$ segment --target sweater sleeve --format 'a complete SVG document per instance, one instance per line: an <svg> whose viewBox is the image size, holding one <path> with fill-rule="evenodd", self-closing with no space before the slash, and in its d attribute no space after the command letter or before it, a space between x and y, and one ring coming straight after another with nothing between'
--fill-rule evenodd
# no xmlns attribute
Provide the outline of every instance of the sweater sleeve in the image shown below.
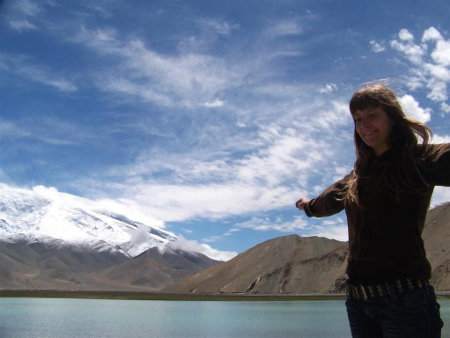
<svg viewBox="0 0 450 338"><path fill-rule="evenodd" d="M433 158L429 159L421 166L420 171L423 177L427 183L433 186L450 186L450 143L446 144L438 145L432 145L440 148L439 152Z"/></svg>
<svg viewBox="0 0 450 338"><path fill-rule="evenodd" d="M330 216L340 212L344 209L344 199L348 186L347 182L352 177L352 172L342 179L336 182L325 190L317 197L313 199L305 205L305 212L308 217L321 217Z"/></svg>

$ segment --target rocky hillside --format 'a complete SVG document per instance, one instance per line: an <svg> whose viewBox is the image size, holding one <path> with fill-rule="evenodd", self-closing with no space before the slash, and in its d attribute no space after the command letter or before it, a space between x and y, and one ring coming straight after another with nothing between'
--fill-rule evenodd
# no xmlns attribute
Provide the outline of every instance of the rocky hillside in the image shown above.
<svg viewBox="0 0 450 338"><path fill-rule="evenodd" d="M429 259L433 269L432 276L432 282L436 289L450 291L450 203L447 203L431 210L428 215L426 224L423 235L428 258Z"/></svg>
<svg viewBox="0 0 450 338"><path fill-rule="evenodd" d="M340 290L339 283L344 277L347 254L347 243L318 237L308 237L302 238L297 235L291 235L270 240L260 244L237 256L233 259L210 268L184 280L175 287L170 289L171 292L208 293L240 293L263 294L281 294L318 293Z"/></svg>
<svg viewBox="0 0 450 338"><path fill-rule="evenodd" d="M319 293L332 293L344 291L345 271L348 254L348 244L317 237L301 238L295 235L270 240L256 246L228 261L212 267L182 281L177 285L168 290L172 292L189 293L238 293L261 294L296 294ZM432 281L437 290L450 290L450 202L430 211L423 235L429 258L433 268Z"/></svg>
<svg viewBox="0 0 450 338"><path fill-rule="evenodd" d="M152 248L133 258L121 253L108 251L102 252L96 251L89 247L52 245L48 243L14 243L0 242L0 289L72 290L104 290L127 291L159 291L177 282L181 279L219 263L201 254L169 249L162 252L156 248Z"/></svg>
<svg viewBox="0 0 450 338"><path fill-rule="evenodd" d="M334 293L343 291L348 253L347 243L318 237L302 237L291 235L273 239L260 244L248 250L229 261L220 263L201 254L168 248L164 250L152 248L133 258L124 252L111 250L95 250L90 246L62 246L60 242L48 243L23 243L0 242L0 289L85 290L150 291L148 292L164 291L184 293L223 293L278 294ZM432 281L437 290L450 291L450 202L430 211L423 235L429 259L433 268Z"/></svg>

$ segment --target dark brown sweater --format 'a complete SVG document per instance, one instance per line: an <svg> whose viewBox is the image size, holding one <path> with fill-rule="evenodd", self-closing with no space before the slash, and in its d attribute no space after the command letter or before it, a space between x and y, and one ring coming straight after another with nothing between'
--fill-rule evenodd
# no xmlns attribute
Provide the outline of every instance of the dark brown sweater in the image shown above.
<svg viewBox="0 0 450 338"><path fill-rule="evenodd" d="M350 280L354 283L376 283L403 278L426 279L431 278L431 265L427 259L422 238L422 233L434 186L450 186L450 144L446 144L444 151L438 156L429 157L416 163L418 174L415 179L415 184L421 192L404 192L396 195L390 191L389 187L383 187L383 183L379 179L383 171L393 170L391 163L394 155L389 150L374 160L367 172L366 179L358 181L358 197L361 204L343 202L342 198L347 188L347 180L351 177L351 173L328 188L316 198L310 201L305 207L305 211L308 216L324 217L336 214L345 208L349 232L349 257L347 271Z"/></svg>

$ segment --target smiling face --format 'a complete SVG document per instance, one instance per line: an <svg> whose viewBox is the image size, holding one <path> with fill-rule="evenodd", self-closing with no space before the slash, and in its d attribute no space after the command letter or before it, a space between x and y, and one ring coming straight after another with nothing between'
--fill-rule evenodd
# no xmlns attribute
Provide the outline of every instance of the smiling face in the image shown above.
<svg viewBox="0 0 450 338"><path fill-rule="evenodd" d="M368 108L356 111L353 117L354 117L356 132L366 145L373 149L376 155L380 155L389 149L389 141L393 123L391 119L384 110L382 107L369 107Z"/></svg>

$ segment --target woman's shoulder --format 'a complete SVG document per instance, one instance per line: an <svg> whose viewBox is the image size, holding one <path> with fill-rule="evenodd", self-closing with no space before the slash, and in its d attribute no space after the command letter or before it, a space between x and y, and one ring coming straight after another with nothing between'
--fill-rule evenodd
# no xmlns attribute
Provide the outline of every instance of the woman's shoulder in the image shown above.
<svg viewBox="0 0 450 338"><path fill-rule="evenodd" d="M436 160L445 155L446 156L450 156L450 143L442 143L438 144L432 143L433 144L428 144L424 145L424 144L417 145L417 146L414 151L414 154L417 159L422 160Z"/></svg>

